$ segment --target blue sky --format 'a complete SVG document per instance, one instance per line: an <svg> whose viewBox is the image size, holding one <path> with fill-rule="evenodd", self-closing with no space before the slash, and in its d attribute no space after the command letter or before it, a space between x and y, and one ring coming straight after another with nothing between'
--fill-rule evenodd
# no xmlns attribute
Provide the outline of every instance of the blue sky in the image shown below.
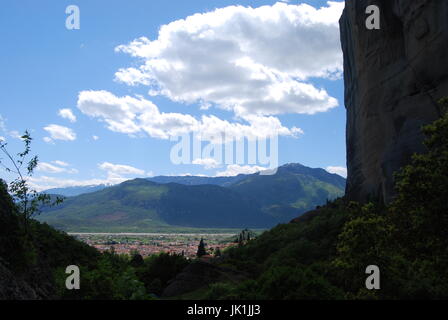
<svg viewBox="0 0 448 320"><path fill-rule="evenodd" d="M32 149L40 157L41 165L31 182L38 188L54 187L105 182L116 183L123 179L151 175L199 174L210 175L249 172L264 165L244 163L231 166L203 159L195 164L174 164L169 154L175 144L169 137L176 134L230 131L232 135L252 138L275 132L279 133L278 164L298 162L311 167L332 167L340 173L345 166L345 109L343 105L342 59L336 22L342 8L341 3L321 1L291 1L284 3L273 1L105 1L4 0L1 5L0 16L0 71L0 137L8 142L8 147L14 152L19 150L21 142L16 135L28 129L34 139ZM80 30L66 29L66 8L74 4L80 9ZM300 4L311 4L315 9ZM3 172L0 177L9 178Z"/></svg>

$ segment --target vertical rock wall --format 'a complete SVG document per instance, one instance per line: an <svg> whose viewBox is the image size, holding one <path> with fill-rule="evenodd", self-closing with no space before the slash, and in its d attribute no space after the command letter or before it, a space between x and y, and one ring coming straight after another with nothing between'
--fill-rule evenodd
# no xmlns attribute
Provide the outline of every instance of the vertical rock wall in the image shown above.
<svg viewBox="0 0 448 320"><path fill-rule="evenodd" d="M352 200L365 201L372 197L388 202L393 198L394 192L393 172L409 162L412 153L424 151L420 127L438 118L440 114L437 102L441 97L448 96L448 0L346 0L346 7L340 21L341 31L341 39L344 56L345 104L347 111L347 125L346 130L348 178L346 189L347 196ZM365 25L367 16L366 9L371 4L379 6L381 14L381 30L368 30Z"/></svg>

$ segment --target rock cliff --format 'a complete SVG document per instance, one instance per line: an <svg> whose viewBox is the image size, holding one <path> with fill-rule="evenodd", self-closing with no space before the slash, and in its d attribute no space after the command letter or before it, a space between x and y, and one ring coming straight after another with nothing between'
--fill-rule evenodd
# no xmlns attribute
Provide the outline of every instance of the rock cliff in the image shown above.
<svg viewBox="0 0 448 320"><path fill-rule="evenodd" d="M393 197L393 173L409 161L412 153L424 151L420 127L438 118L440 114L437 101L448 94L448 0L346 0L346 6L340 21L341 31L341 40L344 58L345 104L347 111L347 155L348 177L346 193L350 200L366 201L369 197L378 198L388 203ZM380 8L380 30L368 30L365 25L367 16L366 7L373 4Z"/></svg>

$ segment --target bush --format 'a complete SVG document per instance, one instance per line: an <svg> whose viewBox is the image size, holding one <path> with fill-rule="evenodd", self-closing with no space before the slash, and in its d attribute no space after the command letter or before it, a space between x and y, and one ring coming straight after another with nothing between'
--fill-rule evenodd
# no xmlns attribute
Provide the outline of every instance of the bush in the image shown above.
<svg viewBox="0 0 448 320"><path fill-rule="evenodd" d="M137 268L137 276L145 285L147 292L160 295L168 283L168 281L172 279L186 267L189 263L187 259L180 255L171 255L167 253L162 253L157 255L153 255L146 258L143 265Z"/></svg>

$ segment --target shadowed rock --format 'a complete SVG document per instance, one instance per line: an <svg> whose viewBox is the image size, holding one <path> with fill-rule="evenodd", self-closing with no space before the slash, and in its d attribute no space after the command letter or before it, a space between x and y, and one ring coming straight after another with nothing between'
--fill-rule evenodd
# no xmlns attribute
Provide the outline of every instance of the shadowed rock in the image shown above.
<svg viewBox="0 0 448 320"><path fill-rule="evenodd" d="M436 101L448 94L448 0L346 0L346 7L340 21L342 47L344 54L345 103L347 111L347 155L348 177L346 188L346 193L349 199L364 202L370 197L378 198L387 203L394 197L393 173L409 162L412 153L423 151L421 126L430 123L441 115ZM372 4L378 5L381 11L381 30L369 30L365 27L366 7Z"/></svg>
<svg viewBox="0 0 448 320"><path fill-rule="evenodd" d="M246 279L246 275L241 272L226 268L202 261L198 261L189 265L179 274L172 280L162 294L162 297L172 297L177 296L197 290L212 283L221 282L238 282Z"/></svg>

